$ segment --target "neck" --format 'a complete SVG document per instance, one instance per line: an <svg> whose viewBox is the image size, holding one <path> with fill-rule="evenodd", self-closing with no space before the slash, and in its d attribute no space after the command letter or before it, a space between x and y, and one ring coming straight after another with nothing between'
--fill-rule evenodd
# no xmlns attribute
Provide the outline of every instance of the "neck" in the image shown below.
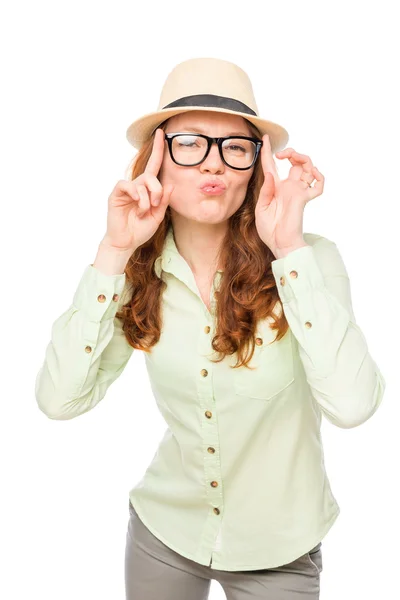
<svg viewBox="0 0 400 600"><path fill-rule="evenodd" d="M202 223L187 219L178 214L174 211L171 211L171 218L175 243L178 251L188 264L195 276L202 277L212 276L220 267L217 255L226 233L227 227L227 221L216 224Z"/></svg>

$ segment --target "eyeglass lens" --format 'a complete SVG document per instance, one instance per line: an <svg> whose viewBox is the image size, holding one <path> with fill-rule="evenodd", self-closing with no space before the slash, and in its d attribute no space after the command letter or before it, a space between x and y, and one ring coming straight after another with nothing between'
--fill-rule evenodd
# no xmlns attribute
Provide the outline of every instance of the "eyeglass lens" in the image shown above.
<svg viewBox="0 0 400 600"><path fill-rule="evenodd" d="M189 135L180 135L173 138L172 143L172 151L174 159L182 165L189 166L199 162L204 158L207 150L207 140L199 136L187 134ZM228 164L234 168L244 168L248 167L252 164L256 150L256 144L249 140L237 138L228 138L222 144L222 153L225 160Z"/></svg>

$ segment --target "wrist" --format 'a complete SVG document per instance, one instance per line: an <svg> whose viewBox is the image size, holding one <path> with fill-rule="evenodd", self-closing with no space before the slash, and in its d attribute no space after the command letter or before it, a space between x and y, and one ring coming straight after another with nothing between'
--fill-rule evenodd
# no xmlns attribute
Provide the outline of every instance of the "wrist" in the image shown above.
<svg viewBox="0 0 400 600"><path fill-rule="evenodd" d="M307 244L303 239L289 246L274 249L273 254L275 255L276 259L284 258L285 257L290 253L302 247L306 247L311 245Z"/></svg>
<svg viewBox="0 0 400 600"><path fill-rule="evenodd" d="M107 251L115 255L126 256L130 256L134 253L135 249L136 248L122 248L114 246L111 245L104 241L101 241L99 245L99 249L101 249L105 251Z"/></svg>
<svg viewBox="0 0 400 600"><path fill-rule="evenodd" d="M134 250L130 250L113 247L101 242L99 245L96 257L92 266L96 268L103 273L107 275L118 275L123 274L126 266Z"/></svg>

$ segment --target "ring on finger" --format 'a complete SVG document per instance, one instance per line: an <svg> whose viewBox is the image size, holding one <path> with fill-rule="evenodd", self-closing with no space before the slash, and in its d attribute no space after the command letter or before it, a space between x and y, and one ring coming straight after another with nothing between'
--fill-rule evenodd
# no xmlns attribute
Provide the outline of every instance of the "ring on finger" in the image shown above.
<svg viewBox="0 0 400 600"><path fill-rule="evenodd" d="M300 180L306 184L307 184L308 187L312 187L312 185L311 185L315 179L316 178L310 175L305 177L307 177L307 179L303 179L302 175L300 178ZM309 180L310 179L312 180Z"/></svg>

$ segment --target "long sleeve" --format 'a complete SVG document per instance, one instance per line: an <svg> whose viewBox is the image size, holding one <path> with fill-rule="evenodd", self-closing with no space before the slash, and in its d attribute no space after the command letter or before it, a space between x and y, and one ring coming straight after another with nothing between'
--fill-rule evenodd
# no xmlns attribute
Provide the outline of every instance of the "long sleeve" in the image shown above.
<svg viewBox="0 0 400 600"><path fill-rule="evenodd" d="M297 249L282 258L272 261L272 268L285 315L298 345L299 353L312 394L326 418L339 427L350 428L361 424L373 415L381 403L386 385L384 378L369 352L366 340L360 328L356 323L352 305L349 276L335 242L320 236L312 244ZM307 233L303 238L307 241Z"/></svg>
<svg viewBox="0 0 400 600"><path fill-rule="evenodd" d="M116 312L126 302L129 291L125 273L107 276L91 265L87 265L74 295L72 305L52 323L51 339L46 348L44 362L36 377L35 386L35 395L39 407L50 419L67 420L76 417L94 408L105 395L108 388L122 373L133 351L123 333L120 320L115 317Z"/></svg>

